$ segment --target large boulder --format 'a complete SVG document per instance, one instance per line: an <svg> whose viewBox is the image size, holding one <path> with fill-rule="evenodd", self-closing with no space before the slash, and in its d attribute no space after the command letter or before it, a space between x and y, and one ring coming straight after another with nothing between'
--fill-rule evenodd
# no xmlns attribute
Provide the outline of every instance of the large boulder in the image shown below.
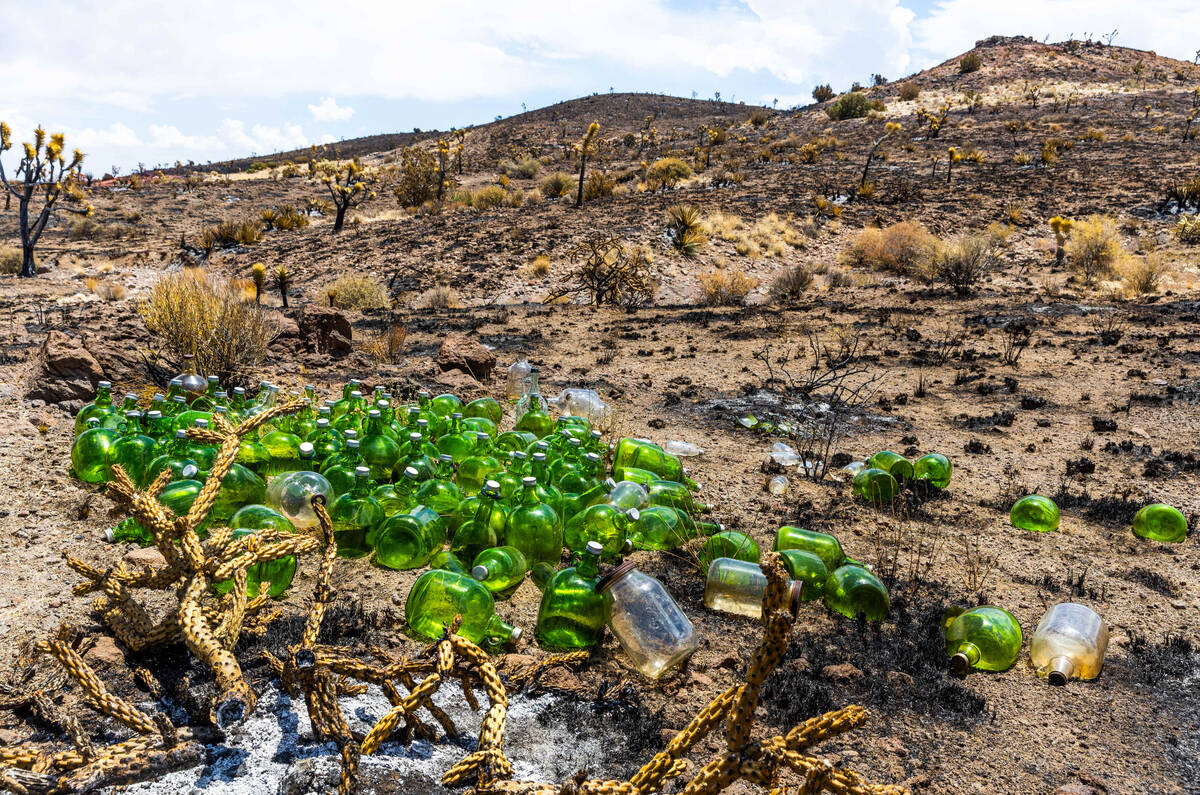
<svg viewBox="0 0 1200 795"><path fill-rule="evenodd" d="M442 371L459 370L468 374L480 381L486 381L496 366L497 359L494 353L475 339L459 335L448 335L438 351L436 362Z"/></svg>
<svg viewBox="0 0 1200 795"><path fill-rule="evenodd" d="M71 336L61 331L53 330L48 335L40 350L39 362L31 377L26 395L27 400L40 399L52 404L73 400L90 400L95 394L97 381L104 380L104 372L100 364L80 339Z"/></svg>
<svg viewBox="0 0 1200 795"><path fill-rule="evenodd" d="M299 335L304 349L310 352L327 353L338 356L350 353L353 334L351 323L341 311L331 307L308 305L299 319Z"/></svg>

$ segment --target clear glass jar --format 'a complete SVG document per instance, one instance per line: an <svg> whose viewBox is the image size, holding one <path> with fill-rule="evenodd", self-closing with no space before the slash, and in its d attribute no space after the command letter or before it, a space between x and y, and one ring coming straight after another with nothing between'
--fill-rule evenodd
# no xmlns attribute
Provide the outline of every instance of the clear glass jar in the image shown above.
<svg viewBox="0 0 1200 795"><path fill-rule="evenodd" d="M757 563L723 557L714 559L708 570L704 598L705 606L714 610L761 619L764 595L767 587L767 578ZM803 581L789 580L789 598L791 610L794 616L802 599Z"/></svg>
<svg viewBox="0 0 1200 795"><path fill-rule="evenodd" d="M654 578L641 572L628 560L616 568L598 582L597 589L604 597L606 622L639 673L650 679L657 679L686 660L698 648L698 639L690 621L662 584Z"/></svg>

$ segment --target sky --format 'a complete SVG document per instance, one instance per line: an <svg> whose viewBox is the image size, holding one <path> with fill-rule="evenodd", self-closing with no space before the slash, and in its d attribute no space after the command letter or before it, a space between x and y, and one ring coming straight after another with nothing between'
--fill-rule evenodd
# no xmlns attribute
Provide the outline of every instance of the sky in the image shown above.
<svg viewBox="0 0 1200 795"><path fill-rule="evenodd" d="M629 91L654 92L786 107L810 102L813 85L828 82L841 91L877 72L893 80L955 56L990 34L1026 35L1054 41L1118 31L1115 42L1191 61L1200 45L1200 5L1191 0L1160 0L1148 8L1121 0L610 0L601 3L570 0L457 0L453 3L403 0L148 2L144 0L0 0L0 119L9 123L17 140L27 139L36 123L67 134L67 145L87 152L86 170L98 176L118 165L125 174L138 165L216 161L378 133L469 126L587 94Z"/></svg>

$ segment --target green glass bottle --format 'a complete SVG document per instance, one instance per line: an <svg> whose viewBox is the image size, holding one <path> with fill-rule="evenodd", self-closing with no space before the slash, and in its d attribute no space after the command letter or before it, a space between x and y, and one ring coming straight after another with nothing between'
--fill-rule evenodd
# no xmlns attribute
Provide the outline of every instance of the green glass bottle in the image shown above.
<svg viewBox="0 0 1200 795"><path fill-rule="evenodd" d="M473 453L458 464L457 484L463 494L470 494L477 493L488 480L498 480L497 476L504 471L504 466L491 452L490 440L486 434L478 433L476 437L476 444Z"/></svg>
<svg viewBox="0 0 1200 795"><path fill-rule="evenodd" d="M486 587L471 577L446 570L437 569L423 573L412 586L405 603L405 614L410 629L414 634L427 640L438 640L457 615L463 616L458 635L474 643L494 645L518 642L521 631L499 619L494 612L494 599Z"/></svg>
<svg viewBox="0 0 1200 795"><path fill-rule="evenodd" d="M563 547L563 534L561 522L553 508L541 502L537 494L537 482L535 477L526 477L523 482L523 489L520 502L508 516L505 531L505 543L520 549L530 563L541 561L556 563L561 559Z"/></svg>
<svg viewBox="0 0 1200 795"><path fill-rule="evenodd" d="M262 504L266 499L266 482L241 464L234 463L222 480L221 486L210 513L210 519L217 522L222 522L230 518L238 510L245 505Z"/></svg>
<svg viewBox="0 0 1200 795"><path fill-rule="evenodd" d="M819 556L829 571L835 570L845 562L845 555L838 539L831 535L798 527L785 525L779 528L773 547L774 552L795 549L807 551Z"/></svg>
<svg viewBox="0 0 1200 795"><path fill-rule="evenodd" d="M355 474L358 468L368 466L360 453L359 440L355 439L348 439L345 444L345 449L340 452L330 456L322 467L321 472L330 483L334 490L335 494L346 494L353 488L356 479Z"/></svg>
<svg viewBox="0 0 1200 795"><path fill-rule="evenodd" d="M156 479L163 469L170 469L172 473L171 477L172 481L178 480L184 477L182 473L185 467L191 466L199 470L199 462L189 457L190 444L185 430L179 429L174 432L174 439L164 446L160 445L161 453L149 463L145 477L148 484Z"/></svg>
<svg viewBox="0 0 1200 795"><path fill-rule="evenodd" d="M248 434L240 440L236 462L262 476L267 476L271 461L271 455L269 451L259 440L255 434Z"/></svg>
<svg viewBox="0 0 1200 795"><path fill-rule="evenodd" d="M739 532L726 530L716 533L708 538L701 547L699 553L699 562L702 570L707 571L715 559L726 558L752 563L759 563L761 554L758 544L749 536Z"/></svg>
<svg viewBox="0 0 1200 795"><path fill-rule="evenodd" d="M107 482L110 478L113 449L120 438L120 434L112 429L100 427L100 418L93 416L88 421L89 427L80 434L74 441L71 452L72 467L77 477L84 482L97 483Z"/></svg>
<svg viewBox="0 0 1200 795"><path fill-rule="evenodd" d="M467 431L462 427L461 416L457 414L451 414L450 423L447 433L439 437L436 444L439 453L449 455L456 462L462 461L471 454L475 447L476 431Z"/></svg>
<svg viewBox="0 0 1200 795"><path fill-rule="evenodd" d="M515 495L521 492L523 478L530 474L528 467L525 453L520 451L513 451L508 454L507 466L505 470L497 474L494 479L500 484L500 499L506 503L511 504Z"/></svg>
<svg viewBox="0 0 1200 795"><path fill-rule="evenodd" d="M570 497L564 497L561 515L565 525L576 515L594 505L606 503L623 510L644 507L645 503L624 505L615 502L610 499L610 495L617 484L610 478L584 492Z"/></svg>
<svg viewBox="0 0 1200 795"><path fill-rule="evenodd" d="M433 412L440 417L446 418L455 413L462 413L463 405L462 400L455 395L448 393L435 396L430 403L430 407Z"/></svg>
<svg viewBox="0 0 1200 795"><path fill-rule="evenodd" d="M526 378L524 392L516 408L517 422L514 430L526 431L535 435L539 439L547 436L553 432L555 425L554 421L548 413L549 409L548 403L541 394L538 382L539 376L539 368L533 367Z"/></svg>
<svg viewBox="0 0 1200 795"><path fill-rule="evenodd" d="M331 411L331 425L336 429L344 433L349 430L353 430L358 434L363 434L365 417L361 392L356 390L351 393L348 403L340 415L335 408Z"/></svg>
<svg viewBox="0 0 1200 795"><path fill-rule="evenodd" d="M361 399L360 382L356 379L352 379L343 386L342 397L331 406L331 421L341 418L350 408L353 402L352 395L357 392Z"/></svg>
<svg viewBox="0 0 1200 795"><path fill-rule="evenodd" d="M132 517L127 517L112 528L105 529L104 538L107 543L119 543L131 541L144 548L153 544L154 540L152 533L141 525Z"/></svg>
<svg viewBox="0 0 1200 795"><path fill-rule="evenodd" d="M329 509L339 556L349 558L363 557L372 551L366 539L368 533L372 532L384 519L383 509L371 495L369 469L361 465L356 472L355 486L347 493L342 494L334 500Z"/></svg>
<svg viewBox="0 0 1200 795"><path fill-rule="evenodd" d="M494 447L497 452L507 455L507 453L516 450L526 451L532 445L538 441L538 438L531 433L527 432L526 431L507 431L498 435L495 440Z"/></svg>
<svg viewBox="0 0 1200 795"><path fill-rule="evenodd" d="M886 587L872 572L860 566L847 564L838 568L831 573L825 587L824 603L830 609L852 619L856 619L861 615L868 621L882 621L887 618L890 607L890 602Z"/></svg>
<svg viewBox="0 0 1200 795"><path fill-rule="evenodd" d="M612 558L619 556L624 552L631 528L640 520L640 514L636 508L625 512L604 502L592 506L577 514L565 524L563 536L566 546L576 553L583 553L590 542L600 543L603 557Z"/></svg>
<svg viewBox="0 0 1200 795"><path fill-rule="evenodd" d="M604 598L596 590L599 563L602 547L593 541L586 549L575 566L562 569L549 577L544 586L535 632L538 642L547 649L566 650L589 648L599 641L605 625Z"/></svg>
<svg viewBox="0 0 1200 795"><path fill-rule="evenodd" d="M1038 532L1050 532L1058 529L1060 522L1060 516L1058 508L1053 501L1048 498L1038 495L1029 495L1018 500L1013 506L1010 512L1010 524L1019 529Z"/></svg>
<svg viewBox="0 0 1200 795"><path fill-rule="evenodd" d="M443 549L434 554L429 563L430 569L440 569L454 572L461 575L469 575L466 564L456 555L451 551L447 549Z"/></svg>
<svg viewBox="0 0 1200 795"><path fill-rule="evenodd" d="M530 581L537 587L539 591L544 591L547 584L558 571L557 566L544 562L539 562L534 564L530 567L529 574Z"/></svg>
<svg viewBox="0 0 1200 795"><path fill-rule="evenodd" d="M589 452L583 454L582 461L578 467L559 478L558 487L563 494L575 495L588 490L602 482L604 472L603 461L599 455Z"/></svg>
<svg viewBox="0 0 1200 795"><path fill-rule="evenodd" d="M428 432L423 420L419 420L417 426L419 430L410 433L407 440L401 445L398 457L397 467L413 467L417 469L422 480L433 477L437 469L440 452L435 445L428 441Z"/></svg>
<svg viewBox="0 0 1200 795"><path fill-rule="evenodd" d="M315 450L311 442L304 441L300 444L299 451L299 465L296 471L317 472L317 464Z"/></svg>
<svg viewBox="0 0 1200 795"><path fill-rule="evenodd" d="M372 479L379 481L390 480L400 455L399 446L391 437L384 433L381 415L377 409L371 409L368 415L363 435L359 445L360 452L371 472Z"/></svg>
<svg viewBox="0 0 1200 795"><path fill-rule="evenodd" d="M322 467L328 458L343 451L346 446L346 440L342 432L332 427L326 417L319 417L316 421L316 430L306 439L313 444L318 465Z"/></svg>
<svg viewBox="0 0 1200 795"><path fill-rule="evenodd" d="M938 489L943 489L947 487L950 481L953 469L950 460L942 454L934 453L920 457L913 465L914 477L919 480L925 480Z"/></svg>
<svg viewBox="0 0 1200 795"><path fill-rule="evenodd" d="M1187 521L1179 510L1166 504L1156 503L1141 508L1133 518L1132 528L1135 535L1152 540L1169 543L1177 543L1185 540L1188 529Z"/></svg>
<svg viewBox="0 0 1200 795"><path fill-rule="evenodd" d="M539 499L552 507L559 516L560 520L565 522L564 511L566 499L564 493L551 481L550 470L547 461L546 453L539 450L530 456L529 474L536 478L538 484L537 488Z"/></svg>
<svg viewBox="0 0 1200 795"><path fill-rule="evenodd" d="M111 464L120 464L138 488L146 486L145 476L150 464L157 455L158 446L156 440L143 432L138 412L130 412L127 416L125 430L122 436L113 444L110 454Z"/></svg>
<svg viewBox="0 0 1200 795"><path fill-rule="evenodd" d="M461 524L451 539L450 550L465 560L473 560L482 550L497 546L507 521L507 513L496 503L499 498L499 484L493 480L487 482L479 495L474 515Z"/></svg>
<svg viewBox="0 0 1200 795"><path fill-rule="evenodd" d="M971 668L997 672L1006 670L1014 664L1020 651L1022 643L1022 632L1018 621L1006 610L993 606L980 606L968 610L953 608L947 612L943 625L947 654L950 658L950 666L956 673L964 674Z"/></svg>
<svg viewBox="0 0 1200 795"><path fill-rule="evenodd" d="M473 561L472 576L483 584L494 596L506 593L514 589L524 580L528 565L525 556L518 548L510 546L500 546L481 551Z"/></svg>
<svg viewBox="0 0 1200 795"><path fill-rule="evenodd" d="M614 475L617 467L624 469L638 469L654 473L656 478L678 482L693 490L697 490L698 486L686 476L686 470L678 457L667 453L659 446L649 441L624 438L618 441L613 457ZM628 476L618 479L635 479Z"/></svg>
<svg viewBox="0 0 1200 795"><path fill-rule="evenodd" d="M818 599L823 596L829 573L827 566L822 558L812 552L800 549L790 549L780 551L786 569L791 578L804 583L802 597L802 601L810 601Z"/></svg>
<svg viewBox="0 0 1200 795"><path fill-rule="evenodd" d="M913 464L906 457L894 452L885 450L876 453L867 460L867 468L876 468L887 472L898 481L912 479L914 472Z"/></svg>
<svg viewBox="0 0 1200 795"><path fill-rule="evenodd" d="M431 533L430 528L411 512L394 513L385 518L371 538L375 549L375 563L385 567L398 570L407 570L424 567L441 547L441 539Z"/></svg>
<svg viewBox="0 0 1200 795"><path fill-rule="evenodd" d="M643 484L649 505L664 505L690 514L694 516L709 511L709 506L695 500L692 492L682 484L674 481L656 479Z"/></svg>
<svg viewBox="0 0 1200 795"><path fill-rule="evenodd" d="M247 597L254 598L258 596L263 583L269 583L267 594L273 598L280 598L290 585L296 573L297 563L292 555L271 561L256 564L247 570ZM233 539L241 538L260 530L272 530L280 532L295 532L294 526L281 514L263 505L246 505L231 517L229 526L234 530ZM213 588L219 593L226 593L232 588L232 580L213 584Z"/></svg>
<svg viewBox="0 0 1200 795"><path fill-rule="evenodd" d="M870 467L862 470L855 478L853 482L853 489L854 493L877 506L891 503L899 492L898 481L886 471L878 468Z"/></svg>
<svg viewBox="0 0 1200 795"><path fill-rule="evenodd" d="M434 478L425 481L418 486L415 493L416 501L433 509L450 525L458 527L458 509L463 497L460 489L453 480L454 470L451 456L443 454L439 459L439 466Z"/></svg>
<svg viewBox="0 0 1200 795"><path fill-rule="evenodd" d="M267 468L267 475L278 475L286 472L297 471L300 465L299 456L299 447L303 440L298 435L282 430L272 430L262 436L260 441L270 454L270 462Z"/></svg>
<svg viewBox="0 0 1200 795"><path fill-rule="evenodd" d="M502 407L494 398L484 397L471 401L462 408L462 415L468 418L475 417L488 419L497 425L501 422L503 415Z"/></svg>
<svg viewBox="0 0 1200 795"><path fill-rule="evenodd" d="M649 506L639 510L639 516L627 535L636 549L660 550L665 551L677 549L694 536L681 513L672 508L664 506Z"/></svg>
<svg viewBox="0 0 1200 795"><path fill-rule="evenodd" d="M86 405L78 412L74 420L74 433L77 437L89 428L88 420L94 417L100 422L107 415L116 410L112 403L111 383L107 381L99 381L97 387L97 393L93 402Z"/></svg>

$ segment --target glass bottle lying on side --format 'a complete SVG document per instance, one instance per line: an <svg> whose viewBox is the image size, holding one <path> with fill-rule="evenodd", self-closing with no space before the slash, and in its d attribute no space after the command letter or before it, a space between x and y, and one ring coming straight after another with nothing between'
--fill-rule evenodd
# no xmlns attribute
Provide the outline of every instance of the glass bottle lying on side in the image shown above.
<svg viewBox="0 0 1200 795"><path fill-rule="evenodd" d="M713 560L708 569L704 598L705 606L718 611L758 618L762 616L762 603L768 581L758 564L742 560L722 557ZM803 599L804 583L798 580L789 580L789 601L793 614L797 612L798 606Z"/></svg>
<svg viewBox="0 0 1200 795"><path fill-rule="evenodd" d="M1015 663L1022 644L1022 635L1019 623L1007 610L993 606L981 606L966 610L953 608L947 612L944 621L944 634L951 667L956 673L964 674L971 668L995 672L1007 670Z"/></svg>
<svg viewBox="0 0 1200 795"><path fill-rule="evenodd" d="M438 640L457 614L463 618L458 635L474 643L500 644L519 640L521 630L508 624L495 615L493 597L484 585L469 576L442 569L433 569L422 574L413 585L405 602L405 613L408 624L413 633L428 640Z"/></svg>
<svg viewBox="0 0 1200 795"><path fill-rule="evenodd" d="M1058 686L1065 685L1070 678L1093 679L1100 674L1108 641L1108 627L1100 616L1086 606L1069 602L1055 605L1043 616L1036 629L1030 646L1030 658L1039 676L1045 676L1050 684Z"/></svg>

